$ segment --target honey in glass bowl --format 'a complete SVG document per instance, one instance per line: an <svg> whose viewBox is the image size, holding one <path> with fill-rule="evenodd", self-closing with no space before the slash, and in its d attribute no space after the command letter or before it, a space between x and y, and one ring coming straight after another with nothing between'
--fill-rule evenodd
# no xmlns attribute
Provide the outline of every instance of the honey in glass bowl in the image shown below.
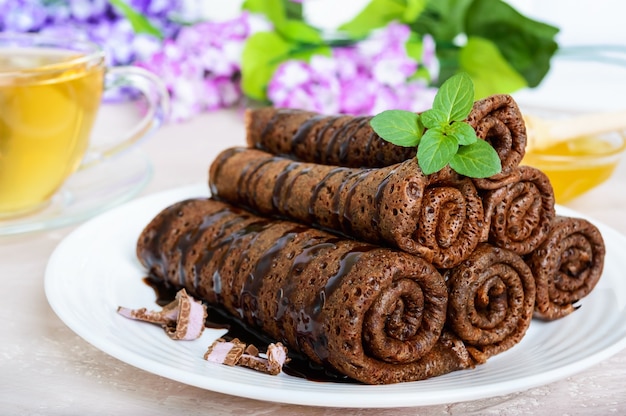
<svg viewBox="0 0 626 416"><path fill-rule="evenodd" d="M626 147L626 137L622 131L591 136L584 136L553 145L549 148L527 152L521 164L533 166L543 171L549 178L553 186L557 204L563 204L581 195L605 181L610 177L621 159L621 155Z"/></svg>

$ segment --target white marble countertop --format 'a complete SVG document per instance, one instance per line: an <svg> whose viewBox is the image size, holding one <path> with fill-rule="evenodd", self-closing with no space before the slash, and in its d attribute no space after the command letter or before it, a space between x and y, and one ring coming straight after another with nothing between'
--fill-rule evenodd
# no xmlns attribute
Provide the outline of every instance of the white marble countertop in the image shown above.
<svg viewBox="0 0 626 416"><path fill-rule="evenodd" d="M49 305L44 292L44 275L47 262L54 249L77 225L41 232L0 238L0 320L3 324L0 346L0 415L168 415L172 414L249 415L323 415L327 416L454 415L626 415L626 349L570 377L535 388L489 399L414 408L382 409L345 409L289 405L253 400L207 391L149 373L122 362L98 350L71 331L55 314ZM202 115L186 123L168 125L139 145L154 167L153 178L140 194L144 195L206 181L208 164L218 152L226 147L244 144L244 133L240 114L235 111L222 111ZM519 94L520 103L535 106L598 109L626 109L626 88L623 80L624 68L589 69L557 61L540 91ZM610 39L622 41L614 33L625 33L617 7L623 7L622 1L582 2L570 8L570 1L546 2L514 1L539 17L551 16L564 26L562 38L566 43L597 42L604 32ZM622 161L610 181L566 205L608 225L626 235L626 161ZM566 4L571 13L556 13L548 6L561 7L555 3ZM604 11L605 18L599 19L597 14Z"/></svg>
<svg viewBox="0 0 626 416"><path fill-rule="evenodd" d="M0 413L5 415L140 414L288 415L401 415L534 414L572 415L579 414L626 414L626 350L571 377L529 390L483 400L407 409L344 409L296 406L258 401L210 392L151 374L117 360L95 348L76 335L57 317L48 304L44 291L44 272L49 257L59 242L76 227L70 227L10 237L0 237L0 274L3 284L0 294L0 320L3 324L0 348ZM168 125L140 145L154 166L154 177L143 191L143 195L205 181L208 166L215 154L226 147L245 143L241 115L233 110L205 114L187 123ZM626 235L626 161L623 161L609 181L567 205L604 223Z"/></svg>

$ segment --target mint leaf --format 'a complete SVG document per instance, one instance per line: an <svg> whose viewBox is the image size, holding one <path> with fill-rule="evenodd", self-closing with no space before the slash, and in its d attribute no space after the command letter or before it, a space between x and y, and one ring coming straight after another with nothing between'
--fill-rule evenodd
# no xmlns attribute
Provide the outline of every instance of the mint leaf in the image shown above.
<svg viewBox="0 0 626 416"><path fill-rule="evenodd" d="M464 72L452 77L443 83L435 97L433 108L425 111L419 115L403 110L388 110L377 115L371 119L370 124L374 130L382 139L399 146L417 146L417 161L423 173L427 175L437 172L449 164L457 173L470 177L480 178L491 176L501 171L501 163L498 154L488 142L479 140L473 127L465 121L473 106L473 84L471 78Z"/></svg>
<svg viewBox="0 0 626 416"><path fill-rule="evenodd" d="M404 147L413 147L418 145L424 129L418 114L403 110L387 110L375 116L370 120L370 124L374 131L385 140L393 144Z"/></svg>
<svg viewBox="0 0 626 416"><path fill-rule="evenodd" d="M455 121L463 121L471 111L474 101L474 90L472 81L467 73L460 73L451 77L442 84L435 97L433 103L433 109L444 111L448 122Z"/></svg>
<svg viewBox="0 0 626 416"><path fill-rule="evenodd" d="M439 128L440 129L448 125L449 123L447 119L447 113L441 110L435 108L424 111L420 116L421 120L423 124L426 128L433 129Z"/></svg>
<svg viewBox="0 0 626 416"><path fill-rule="evenodd" d="M483 140L478 140L472 144L465 146L461 146L456 154L449 161L450 167L458 173L469 177L478 178L486 178L501 172L501 165L499 156L493 147L487 142Z"/></svg>
<svg viewBox="0 0 626 416"><path fill-rule="evenodd" d="M468 124L464 122L454 122L448 126L444 130L445 134L455 137L459 145L470 145L478 140L475 130Z"/></svg>
<svg viewBox="0 0 626 416"><path fill-rule="evenodd" d="M418 163L423 173L427 175L439 171L451 161L458 149L458 144L455 138L447 136L436 130L427 130L422 137L419 144L417 154Z"/></svg>

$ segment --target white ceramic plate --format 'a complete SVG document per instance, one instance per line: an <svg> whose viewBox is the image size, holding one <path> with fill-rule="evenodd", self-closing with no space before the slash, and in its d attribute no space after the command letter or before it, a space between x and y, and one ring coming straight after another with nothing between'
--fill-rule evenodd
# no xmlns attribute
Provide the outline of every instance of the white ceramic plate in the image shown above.
<svg viewBox="0 0 626 416"><path fill-rule="evenodd" d="M51 257L46 271L45 288L49 303L60 318L77 334L101 350L133 366L180 382L218 392L267 401L317 406L362 407L396 407L441 404L485 398L523 390L567 377L605 359L626 346L626 258L623 254L626 238L608 227L598 224L607 245L605 272L595 290L581 302L581 309L556 323L533 322L523 341L510 350L491 358L487 363L472 370L460 371L423 381L377 386L314 382L286 375L270 376L247 369L208 363L202 358L207 346L223 332L208 329L198 341L171 341L160 327L122 318L116 311L117 306L154 308L155 295L152 288L142 282L145 273L135 256L136 239L144 226L163 208L183 198L208 195L207 185L198 185L153 195L127 203L91 220L73 232L60 244ZM565 215L579 215L560 206L557 211Z"/></svg>

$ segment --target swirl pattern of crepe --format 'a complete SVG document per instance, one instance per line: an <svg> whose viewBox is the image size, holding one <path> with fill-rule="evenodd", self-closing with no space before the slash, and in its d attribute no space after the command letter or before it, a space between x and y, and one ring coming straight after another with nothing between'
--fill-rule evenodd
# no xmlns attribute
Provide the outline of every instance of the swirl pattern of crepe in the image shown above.
<svg viewBox="0 0 626 416"><path fill-rule="evenodd" d="M535 316L545 320L554 320L570 314L576 309L575 303L589 294L599 281L603 269L606 250L602 236L597 227L585 219L557 216L546 239L537 250L528 256L527 262L530 266L535 277L537 290Z"/></svg>
<svg viewBox="0 0 626 416"><path fill-rule="evenodd" d="M510 250L522 255L528 254L537 248L545 239L550 231L555 214L555 199L553 189L547 176L541 170L528 166L518 166L501 182L500 187L480 192L484 207L485 221L486 226L481 241L488 241L493 244Z"/></svg>

